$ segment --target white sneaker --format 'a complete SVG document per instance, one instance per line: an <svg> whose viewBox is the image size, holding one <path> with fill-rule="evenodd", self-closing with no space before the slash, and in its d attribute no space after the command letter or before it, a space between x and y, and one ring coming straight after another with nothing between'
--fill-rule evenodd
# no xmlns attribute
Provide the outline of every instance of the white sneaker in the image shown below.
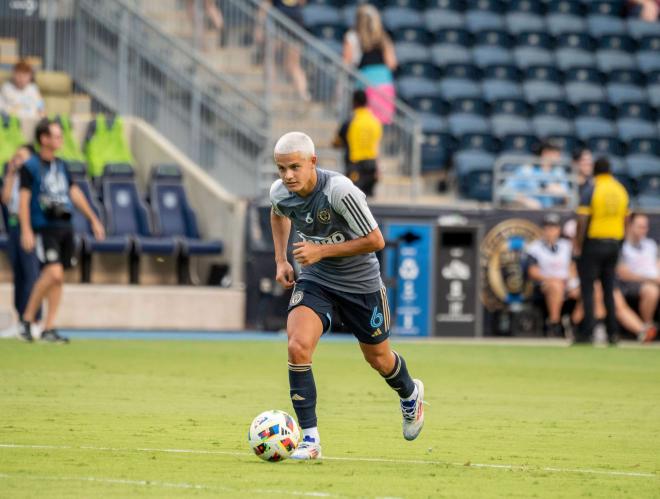
<svg viewBox="0 0 660 499"><path fill-rule="evenodd" d="M291 459L302 460L308 460L321 459L322 456L320 444L310 439L301 441L298 446L290 456Z"/></svg>
<svg viewBox="0 0 660 499"><path fill-rule="evenodd" d="M424 424L424 410L423 406L424 390L424 384L419 380L415 379L414 382L417 388L418 394L416 399L409 401L405 401L401 400L401 409L403 417L403 435L405 439L410 441L413 440L418 436L422 429Z"/></svg>

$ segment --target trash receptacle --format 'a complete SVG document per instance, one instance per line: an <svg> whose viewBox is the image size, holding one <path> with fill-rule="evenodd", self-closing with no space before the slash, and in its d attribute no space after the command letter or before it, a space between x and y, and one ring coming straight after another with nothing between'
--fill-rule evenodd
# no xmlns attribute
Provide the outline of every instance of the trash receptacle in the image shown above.
<svg viewBox="0 0 660 499"><path fill-rule="evenodd" d="M440 225L437 229L437 268L435 288L435 311L434 336L459 336L470 337L483 335L482 320L482 308L479 297L480 276L479 251L482 229L480 225L456 225L446 226Z"/></svg>

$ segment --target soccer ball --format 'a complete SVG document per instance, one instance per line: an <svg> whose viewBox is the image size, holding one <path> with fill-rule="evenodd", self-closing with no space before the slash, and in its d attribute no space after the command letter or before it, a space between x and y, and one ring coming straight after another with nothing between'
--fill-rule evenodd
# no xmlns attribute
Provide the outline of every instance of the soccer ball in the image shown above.
<svg viewBox="0 0 660 499"><path fill-rule="evenodd" d="M255 418L250 426L248 436L248 440L251 448L258 457L264 460L274 462L280 461L288 458L297 446L300 439L300 433L299 428L295 420L288 414L282 411L276 410L269 410L260 414Z"/></svg>

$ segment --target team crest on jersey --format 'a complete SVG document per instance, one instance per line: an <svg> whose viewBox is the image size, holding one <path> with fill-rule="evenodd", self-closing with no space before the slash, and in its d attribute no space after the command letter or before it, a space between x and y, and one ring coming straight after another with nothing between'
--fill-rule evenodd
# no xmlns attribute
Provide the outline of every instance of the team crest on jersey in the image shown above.
<svg viewBox="0 0 660 499"><path fill-rule="evenodd" d="M294 292L291 297L290 302L290 306L294 306L298 304L302 301L304 295L303 291L294 291Z"/></svg>
<svg viewBox="0 0 660 499"><path fill-rule="evenodd" d="M318 212L317 217L319 221L320 222L324 224L329 224L331 220L331 217L329 209L322 209L322 210Z"/></svg>

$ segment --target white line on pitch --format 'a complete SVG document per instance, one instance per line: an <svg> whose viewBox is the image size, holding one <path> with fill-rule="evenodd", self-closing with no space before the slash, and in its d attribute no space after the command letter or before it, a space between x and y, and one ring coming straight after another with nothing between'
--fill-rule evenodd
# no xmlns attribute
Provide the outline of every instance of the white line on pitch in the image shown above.
<svg viewBox="0 0 660 499"><path fill-rule="evenodd" d="M537 467L526 465L473 463L455 463L433 460L392 459L384 458L352 457L333 457L323 456L324 460L355 462L369 462L403 464L443 465L448 466L482 468L503 469L517 471L540 471L556 473L568 473L593 474L629 477L658 478L657 474L653 473L573 468ZM135 448L137 449L124 448L81 446L36 445L20 444L0 444L0 448L22 448L64 450L88 450L118 452L152 452L206 455L224 455L240 457L249 457L251 453L231 451L183 449Z"/></svg>
<svg viewBox="0 0 660 499"><path fill-rule="evenodd" d="M272 494L296 496L319 497L345 497L340 495L323 492L306 492L271 489L240 489L217 485L206 485L187 483L178 483L147 480L136 480L109 478L89 477L70 477L42 476L0 473L0 478L10 479L14 478L22 480L57 481L67 481L90 482L108 484L143 486L162 488L184 489L207 490L221 491L234 493L238 492L260 494Z"/></svg>

